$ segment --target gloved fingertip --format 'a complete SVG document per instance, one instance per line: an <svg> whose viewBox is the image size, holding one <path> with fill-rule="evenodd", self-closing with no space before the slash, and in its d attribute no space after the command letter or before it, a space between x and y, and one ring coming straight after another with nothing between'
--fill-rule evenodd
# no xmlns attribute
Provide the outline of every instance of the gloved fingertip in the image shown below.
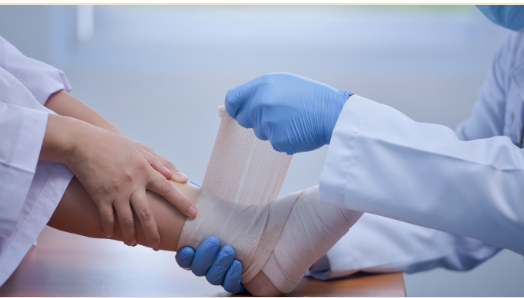
<svg viewBox="0 0 524 298"><path fill-rule="evenodd" d="M225 277L223 286L225 290L229 292L234 294L239 292L240 291L244 288L241 283L242 265L240 261L236 260L234 260L231 265Z"/></svg>
<svg viewBox="0 0 524 298"><path fill-rule="evenodd" d="M240 284L240 290L234 293L235 294L239 295L246 294L250 294L249 291L248 292L242 284Z"/></svg>
<svg viewBox="0 0 524 298"><path fill-rule="evenodd" d="M234 248L228 245L225 245L221 250L220 254L224 257L232 257L234 260L235 252Z"/></svg>
<svg viewBox="0 0 524 298"><path fill-rule="evenodd" d="M204 276L208 271L211 267L215 260L219 252L220 248L220 241L217 237L211 236L203 241L199 246L195 252L195 256L191 268L193 272L197 276Z"/></svg>
<svg viewBox="0 0 524 298"><path fill-rule="evenodd" d="M251 122L247 113L241 112L236 117L237 123L241 126L245 128L253 128L252 122Z"/></svg>
<svg viewBox="0 0 524 298"><path fill-rule="evenodd" d="M289 146L285 146L283 150L281 147L283 147L279 144L275 143L271 143L272 146L275 151L282 153L286 153L288 155L292 155L296 153L292 149L291 150Z"/></svg>
<svg viewBox="0 0 524 298"><path fill-rule="evenodd" d="M190 247L184 247L178 251L175 257L177 263L181 268L189 270L191 268L191 264L193 260L195 253L195 251Z"/></svg>
<svg viewBox="0 0 524 298"><path fill-rule="evenodd" d="M214 247L218 246L218 249L220 249L220 241L217 237L213 236L210 236L203 241L199 247L203 245L209 247Z"/></svg>
<svg viewBox="0 0 524 298"><path fill-rule="evenodd" d="M236 87L229 90L226 95L225 100L225 106L226 110L230 117L231 117L236 120L237 115L242 106L244 101L239 94L239 89L241 85Z"/></svg>
<svg viewBox="0 0 524 298"><path fill-rule="evenodd" d="M234 260L235 253L234 249L230 246L226 244L220 251L215 261L207 273L206 278L208 282L214 285L222 285L228 270Z"/></svg>
<svg viewBox="0 0 524 298"><path fill-rule="evenodd" d="M268 139L268 138L265 133L265 132L261 131L263 130L258 128L256 129L254 129L255 135L257 138L263 141L269 140Z"/></svg>

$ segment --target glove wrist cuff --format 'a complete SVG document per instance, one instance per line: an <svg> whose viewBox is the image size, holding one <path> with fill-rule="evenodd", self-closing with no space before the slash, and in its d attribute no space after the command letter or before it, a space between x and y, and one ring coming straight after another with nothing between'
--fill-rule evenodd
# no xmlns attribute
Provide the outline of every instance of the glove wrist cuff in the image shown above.
<svg viewBox="0 0 524 298"><path fill-rule="evenodd" d="M343 90L339 90L340 94L341 92L342 98L342 107L345 104L349 97L350 96L355 94L352 92L345 91Z"/></svg>
<svg viewBox="0 0 524 298"><path fill-rule="evenodd" d="M326 134L325 144L329 144L331 139L331 137L337 121L342 110L349 97L350 96L354 94L353 92L349 92L344 90L338 90L341 95L341 98L340 105L336 111L333 110L332 113L334 113L333 117L331 119L332 122Z"/></svg>

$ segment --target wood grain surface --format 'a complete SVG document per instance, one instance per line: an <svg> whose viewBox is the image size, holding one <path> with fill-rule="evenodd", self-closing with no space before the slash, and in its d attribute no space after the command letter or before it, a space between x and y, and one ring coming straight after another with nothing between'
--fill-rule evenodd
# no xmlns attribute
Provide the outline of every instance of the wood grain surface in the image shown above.
<svg viewBox="0 0 524 298"><path fill-rule="evenodd" d="M18 268L9 279L0 289L0 296L231 296L220 287L211 285L202 277L198 277L178 267L174 259L175 253L162 251L157 252L145 247L128 247L121 243L110 240L93 239L58 231L47 226L38 239L38 247L30 250ZM329 281L320 281L306 277L289 296L405 296L403 277L400 273L375 275L367 274L358 274L348 278Z"/></svg>

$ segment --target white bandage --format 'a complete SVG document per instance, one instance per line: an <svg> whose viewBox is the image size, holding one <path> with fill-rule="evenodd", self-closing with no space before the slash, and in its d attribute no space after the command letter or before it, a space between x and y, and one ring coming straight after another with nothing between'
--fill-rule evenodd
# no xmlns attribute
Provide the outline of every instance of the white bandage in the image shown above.
<svg viewBox="0 0 524 298"><path fill-rule="evenodd" d="M180 237L177 250L186 245L196 248L205 239L210 236L216 236L221 241L221 245L231 245L235 250L235 257L243 263L242 283L247 283L262 270L279 290L288 294L296 285L314 262L326 253L349 229L360 217L363 213L320 203L318 199L318 185L301 192L296 192L264 205L246 205L230 202L215 196L204 190L195 202L200 214L196 217L187 219Z"/></svg>
<svg viewBox="0 0 524 298"><path fill-rule="evenodd" d="M274 150L269 142L257 139L252 129L243 128L232 118L228 115L224 107L219 107L219 114L221 122L212 153L202 185L205 190L217 196L232 202L251 205L259 205L267 203L277 198L285 178L292 157Z"/></svg>
<svg viewBox="0 0 524 298"><path fill-rule="evenodd" d="M227 114L222 106L218 114L222 118L216 141L203 183L203 190L195 203L199 211L197 218L187 218L180 237L177 250L188 245L196 249L202 241L210 236L217 236L222 245L231 245L235 250L235 257L243 263L242 283L246 283L262 271L281 292L288 293L293 289L314 262L326 253L349 229L360 217L362 213L323 204L318 201L318 185L301 192L295 192L275 201L281 188L292 157L273 150L270 144L257 139L252 130L243 128Z"/></svg>

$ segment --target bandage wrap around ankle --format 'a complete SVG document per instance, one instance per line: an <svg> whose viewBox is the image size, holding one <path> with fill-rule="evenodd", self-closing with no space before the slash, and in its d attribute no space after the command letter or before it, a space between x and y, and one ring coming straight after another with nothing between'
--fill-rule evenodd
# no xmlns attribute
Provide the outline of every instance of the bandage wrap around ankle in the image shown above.
<svg viewBox="0 0 524 298"><path fill-rule="evenodd" d="M245 205L233 203L215 196L204 190L195 203L200 212L196 218L187 219L179 240L179 248L186 245L197 247L205 239L210 236L217 236L221 241L221 245L230 245L234 247L236 252L236 258L242 262L243 266L242 282L247 283L262 270L278 289L285 293L289 293L305 274L311 265L328 251L349 229L360 217L362 213L320 203L318 199L318 185L301 192L295 192L275 201L261 205Z"/></svg>
<svg viewBox="0 0 524 298"><path fill-rule="evenodd" d="M225 108L221 107L218 115L222 117L219 130L203 183L203 190L195 203L199 211L197 218L187 218L180 237L177 250L186 245L196 248L206 237L215 236L221 240L221 245L231 245L235 250L237 259L241 261L243 266L242 283L247 283L259 273L264 272L275 286L284 293L290 292L305 274L311 265L328 251L349 229L360 217L362 213L344 209L320 203L318 197L318 186L299 192L295 192L276 201L286 175L292 157L273 150L270 144L257 139L252 130L243 128L225 112Z"/></svg>

